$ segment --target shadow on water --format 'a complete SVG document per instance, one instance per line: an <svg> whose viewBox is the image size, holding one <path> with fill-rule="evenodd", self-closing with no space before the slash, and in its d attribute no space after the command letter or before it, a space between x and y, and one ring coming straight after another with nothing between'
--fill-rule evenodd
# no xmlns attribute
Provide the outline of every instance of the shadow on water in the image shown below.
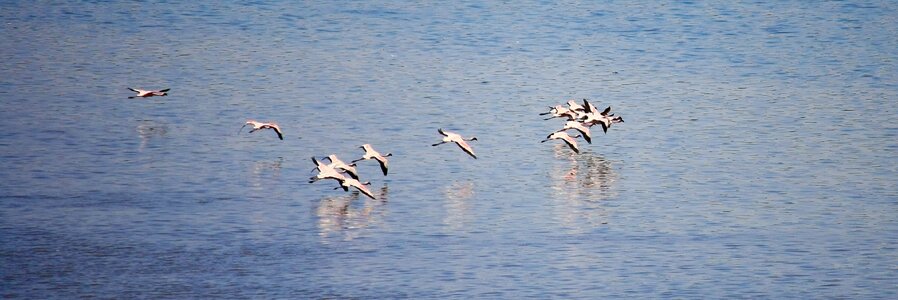
<svg viewBox="0 0 898 300"><path fill-rule="evenodd" d="M585 230L608 222L608 214L607 209L602 202L615 197L616 193L613 187L618 178L610 162L600 155L589 152L576 154L563 145L559 144L554 147L554 156L565 163L560 162L552 168L549 174L552 184L552 197L560 205L554 205L558 219L567 227Z"/></svg>
<svg viewBox="0 0 898 300"><path fill-rule="evenodd" d="M367 228L383 222L383 219L387 212L385 208L388 194L388 185L384 185L376 195L377 200L366 197L360 197L359 191L352 191L347 194L338 196L328 196L321 199L315 212L318 219L319 236L322 242L326 243L334 237L339 237L347 241L360 237Z"/></svg>
<svg viewBox="0 0 898 300"><path fill-rule="evenodd" d="M446 199L444 206L446 211L446 215L443 221L446 226L453 230L459 230L463 229L465 224L469 222L471 205L468 200L475 194L475 185L473 181L456 181L442 189Z"/></svg>

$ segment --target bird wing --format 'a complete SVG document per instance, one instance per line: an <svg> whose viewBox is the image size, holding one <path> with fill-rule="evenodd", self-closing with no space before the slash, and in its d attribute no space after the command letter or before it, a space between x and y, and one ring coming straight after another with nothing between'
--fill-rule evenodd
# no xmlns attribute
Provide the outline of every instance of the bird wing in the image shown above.
<svg viewBox="0 0 898 300"><path fill-rule="evenodd" d="M142 92L141 91L133 88L128 87L127 89L129 89L131 91L138 93Z"/></svg>
<svg viewBox="0 0 898 300"><path fill-rule="evenodd" d="M562 139L574 152L579 154L580 152L577 143L574 139L569 136L564 136Z"/></svg>
<svg viewBox="0 0 898 300"><path fill-rule="evenodd" d="M611 109L611 106L608 106L602 113L601 111L601 115L606 116L610 113Z"/></svg>
<svg viewBox="0 0 898 300"><path fill-rule="evenodd" d="M159 90L158 92L167 92L171 89L170 88L166 88L166 89Z"/></svg>
<svg viewBox="0 0 898 300"><path fill-rule="evenodd" d="M356 185L354 185L355 188L364 194L372 199L376 200L376 199L372 192L364 185L360 183Z"/></svg>
<svg viewBox="0 0 898 300"><path fill-rule="evenodd" d="M358 174L357 173L355 169L349 168L345 166L341 166L340 169L344 171L347 174L354 179L358 180L359 178Z"/></svg>
<svg viewBox="0 0 898 300"><path fill-rule="evenodd" d="M587 99L583 99L583 103L584 111L588 113L590 113L594 112L594 107Z"/></svg>
<svg viewBox="0 0 898 300"><path fill-rule="evenodd" d="M476 155L473 152L473 151L466 141L462 140L458 140L460 141L456 141L456 143L461 149L474 158L477 159Z"/></svg>
<svg viewBox="0 0 898 300"><path fill-rule="evenodd" d="M442 128L439 128L438 131L441 135L446 136L447 136L449 135L445 132L444 132Z"/></svg>
<svg viewBox="0 0 898 300"><path fill-rule="evenodd" d="M316 167L320 172L321 170L321 166L324 164L320 162L313 156L311 158L313 162L314 164L315 162Z"/></svg>
<svg viewBox="0 0 898 300"><path fill-rule="evenodd" d="M284 140L283 135L279 127L275 125L273 126L271 126L271 127L277 134L280 140Z"/></svg>
<svg viewBox="0 0 898 300"><path fill-rule="evenodd" d="M378 160L381 169L385 177L387 175L388 171L388 163L387 159L382 157L383 156L374 157L376 158L377 162Z"/></svg>
<svg viewBox="0 0 898 300"><path fill-rule="evenodd" d="M578 123L576 127L573 128L577 130L583 135L583 137L587 142L591 144L591 134L589 128L586 127L581 124Z"/></svg>

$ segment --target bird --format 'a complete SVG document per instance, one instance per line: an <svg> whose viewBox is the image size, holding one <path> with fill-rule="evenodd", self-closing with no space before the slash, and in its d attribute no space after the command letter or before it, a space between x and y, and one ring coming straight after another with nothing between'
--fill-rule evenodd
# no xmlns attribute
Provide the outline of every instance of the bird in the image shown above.
<svg viewBox="0 0 898 300"><path fill-rule="evenodd" d="M150 90L144 90L132 88L128 87L128 89L132 91L137 93L137 95L135 96L130 96L127 98L132 99L138 97L142 97L163 96L167 96L167 92L171 89L168 88L156 91Z"/></svg>
<svg viewBox="0 0 898 300"><path fill-rule="evenodd" d="M567 103L571 111L584 111L585 109L585 107L577 103L576 102L576 101L572 99L567 101Z"/></svg>
<svg viewBox="0 0 898 300"><path fill-rule="evenodd" d="M591 145L591 136L590 129L582 123L578 121L567 121L563 128L555 132L559 132L564 131L570 129L574 129L578 131L582 134L584 139Z"/></svg>
<svg viewBox="0 0 898 300"><path fill-rule="evenodd" d="M344 178L346 179L340 181L340 187L333 188L335 189L343 188L345 191L349 191L349 188L352 187L356 188L359 191L372 199L376 199L372 192L368 189L367 185L370 185L370 182L363 182L365 183L360 182L356 179L348 178Z"/></svg>
<svg viewBox="0 0 898 300"><path fill-rule="evenodd" d="M580 153L578 145L575 139L581 136L578 134L574 136L570 136L567 132L563 131L557 131L559 132L554 132L546 137L546 139L541 141L541 143L554 139L560 139L564 141L575 153Z"/></svg>
<svg viewBox="0 0 898 300"><path fill-rule="evenodd" d="M441 142L431 145L433 146L437 146L445 143L452 142L456 143L460 148L475 159L477 158L470 146L466 141L473 141L478 139L476 137L472 137L468 139L465 139L460 135L452 132L446 131L439 127L438 132L445 137L443 137Z"/></svg>
<svg viewBox="0 0 898 300"><path fill-rule="evenodd" d="M570 109L563 107L565 106L559 105L557 105L553 107L548 107L550 108L548 112L540 113L540 115L551 115L551 117L546 118L543 120L547 120L559 117L563 117L567 115L571 112Z"/></svg>
<svg viewBox="0 0 898 300"><path fill-rule="evenodd" d="M314 156L310 158L315 163L316 169L320 172L315 176L311 177L309 183L324 179L333 179L341 182L348 179L344 176L334 168L318 160Z"/></svg>
<svg viewBox="0 0 898 300"><path fill-rule="evenodd" d="M337 170L342 170L355 179L359 178L356 167L355 163L347 164L338 158L335 154L332 154L325 158L332 162L328 166Z"/></svg>
<svg viewBox="0 0 898 300"><path fill-rule="evenodd" d="M280 128L276 123L268 122L260 122L252 120L247 120L245 124L238 130L238 134L246 125L250 125L254 128L248 132L252 133L259 130L266 129L270 129L274 130L277 134L280 140L284 140L282 132Z"/></svg>
<svg viewBox="0 0 898 300"><path fill-rule="evenodd" d="M374 150L370 144L365 144L359 147L365 150L365 153L362 158L354 160L350 163L355 163L359 161L371 159L377 160L380 165L382 171L385 177L388 173L388 161L386 157L392 156L392 153L388 153L385 155L381 155L378 151Z"/></svg>
<svg viewBox="0 0 898 300"><path fill-rule="evenodd" d="M621 123L625 121L620 116L616 116L612 113L610 113L612 107L608 106L605 110L598 114L594 113L589 113L582 122L588 126L592 126L596 124L601 124L604 133L606 133L613 123Z"/></svg>

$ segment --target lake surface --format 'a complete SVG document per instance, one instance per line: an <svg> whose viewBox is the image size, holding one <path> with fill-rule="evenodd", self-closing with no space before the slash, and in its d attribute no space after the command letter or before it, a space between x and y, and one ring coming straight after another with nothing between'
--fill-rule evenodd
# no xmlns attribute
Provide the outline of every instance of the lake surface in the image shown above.
<svg viewBox="0 0 898 300"><path fill-rule="evenodd" d="M328 1L319 4L288 1L229 3L216 2L3 1L0 7L0 293L5 298L49 299L54 298L590 298L898 298L898 4L888 1L630 3L626 2L459 2L435 3ZM541 119L548 106L586 97L626 119L603 135L596 126L592 145L582 142L579 156L558 141L538 143L564 121ZM382 175L376 161L359 162L359 171L379 200L337 190L334 181L310 182L312 158L336 154L346 161L361 157L363 143L392 154L389 176ZM476 161L453 145L429 146L439 141L438 127L475 137ZM270 131L236 134L246 118L279 122L286 135L282 142ZM127 87L171 90L168 96L133 100Z"/></svg>

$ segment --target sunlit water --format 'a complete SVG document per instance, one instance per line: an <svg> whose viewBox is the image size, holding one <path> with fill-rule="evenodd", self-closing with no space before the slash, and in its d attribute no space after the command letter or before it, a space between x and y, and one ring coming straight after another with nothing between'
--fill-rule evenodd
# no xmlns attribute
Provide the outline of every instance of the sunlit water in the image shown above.
<svg viewBox="0 0 898 300"><path fill-rule="evenodd" d="M420 4L329 1L323 5L283 1L235 4L199 1L181 3L4 1L0 6L0 290L4 298L507 298L898 298L898 113L898 5L887 0L783 3L539 3L457 2ZM625 118L575 155L559 141L538 143L564 122L539 117L547 106L585 97ZM364 142L392 155L390 174L384 178L374 160L358 163L377 200L334 189L334 182L308 183L313 157L335 153L345 160L361 157ZM471 143L479 159L470 158L453 145L429 146L439 141L439 127L479 138ZM244 119L279 121L287 138L282 142L270 131L236 134ZM171 88L170 96L130 100L127 88Z"/></svg>

